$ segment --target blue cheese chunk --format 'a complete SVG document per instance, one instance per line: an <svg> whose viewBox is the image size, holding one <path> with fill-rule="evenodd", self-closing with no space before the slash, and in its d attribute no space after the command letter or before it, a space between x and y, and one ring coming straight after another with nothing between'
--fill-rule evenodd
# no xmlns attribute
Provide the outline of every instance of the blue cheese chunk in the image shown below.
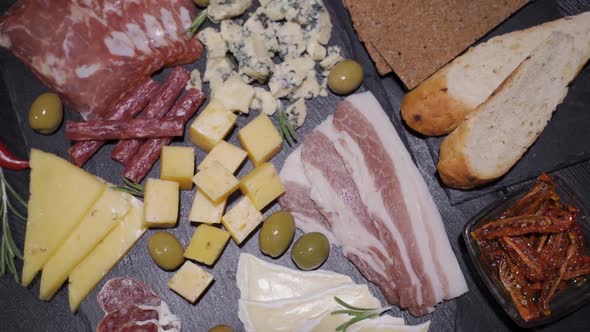
<svg viewBox="0 0 590 332"><path fill-rule="evenodd" d="M202 90L202 85L201 74L199 70L195 69L191 71L191 73L190 78L186 85L185 90L195 89Z"/></svg>
<svg viewBox="0 0 590 332"><path fill-rule="evenodd" d="M286 9L285 15L285 19L288 21L295 22L302 26L308 25L310 23L310 19L313 19L312 14L314 13L314 9L312 7L312 0L287 0L288 5Z"/></svg>
<svg viewBox="0 0 590 332"><path fill-rule="evenodd" d="M329 12L328 12L323 4L322 0L310 0L311 4L311 9L310 13L309 24L306 25L305 29L309 39L314 39L318 41L321 45L326 45L330 39L332 30L332 24Z"/></svg>
<svg viewBox="0 0 590 332"><path fill-rule="evenodd" d="M228 50L227 45L225 41L222 37L220 33L212 28L206 28L199 32L197 36L199 40L203 42L207 50L207 57L224 57Z"/></svg>
<svg viewBox="0 0 590 332"><path fill-rule="evenodd" d="M261 1L261 4L264 9L264 12L269 19L273 21L279 21L284 19L289 6L288 0L274 0L272 1ZM266 3L267 4L263 4L263 2Z"/></svg>
<svg viewBox="0 0 590 332"><path fill-rule="evenodd" d="M258 8L248 19L244 24L243 29L251 34L263 36L265 39L265 45L270 57L274 56L279 50L279 44L276 35L275 31L277 23L270 21L264 13L263 8Z"/></svg>
<svg viewBox="0 0 590 332"><path fill-rule="evenodd" d="M344 59L341 54L341 48L338 46L329 46L328 49L327 53L328 53L327 57L320 62L320 65L324 71L322 74L325 76L328 76L329 72L336 64Z"/></svg>
<svg viewBox="0 0 590 332"><path fill-rule="evenodd" d="M326 50L317 40L313 39L311 39L308 43L307 48L307 52L311 57L314 61L319 61L323 60L326 56Z"/></svg>
<svg viewBox="0 0 590 332"><path fill-rule="evenodd" d="M316 77L316 71L313 69L307 73L306 78L302 84L296 89L290 99L309 99L317 97L320 93L321 88Z"/></svg>
<svg viewBox="0 0 590 332"><path fill-rule="evenodd" d="M313 70L315 63L309 56L305 56L297 58L285 60L283 63L279 64L275 67L275 71L269 82L269 87L272 95L278 98L288 97L292 95L297 88L301 86L307 77L309 71Z"/></svg>
<svg viewBox="0 0 590 332"><path fill-rule="evenodd" d="M204 74L203 81L209 83L211 91L216 90L221 84L232 76L235 72L231 63L226 57L215 58L213 57L207 57L206 70Z"/></svg>
<svg viewBox="0 0 590 332"><path fill-rule="evenodd" d="M279 43L279 53L282 59L286 59L295 58L300 56L306 50L307 46L307 42L302 29L300 25L292 22L286 22L279 27L276 31L277 38Z"/></svg>
<svg viewBox="0 0 590 332"><path fill-rule="evenodd" d="M212 98L220 101L224 105L227 110L236 111L247 114L252 100L255 94L254 88L251 86L243 82L239 75L234 75L226 81L221 84L218 88L213 90L212 94Z"/></svg>
<svg viewBox="0 0 590 332"><path fill-rule="evenodd" d="M259 87L254 87L255 95L251 102L250 109L262 112L270 116L274 114L277 110L280 102L268 91L264 89Z"/></svg>
<svg viewBox="0 0 590 332"><path fill-rule="evenodd" d="M292 124L294 128L298 128L302 126L305 121L307 113L307 108L304 99L300 98L294 103L288 106L285 112L288 121Z"/></svg>
<svg viewBox="0 0 590 332"><path fill-rule="evenodd" d="M218 23L225 19L233 18L242 15L252 4L252 0L210 0L208 8L208 16L211 21L215 23Z"/></svg>

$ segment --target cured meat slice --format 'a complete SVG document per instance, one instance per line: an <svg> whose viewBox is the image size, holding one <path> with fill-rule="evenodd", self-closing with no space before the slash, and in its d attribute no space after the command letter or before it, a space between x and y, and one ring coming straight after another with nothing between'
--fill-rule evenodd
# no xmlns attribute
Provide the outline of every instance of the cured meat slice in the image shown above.
<svg viewBox="0 0 590 332"><path fill-rule="evenodd" d="M103 287L97 296L97 301L107 315L101 321L97 327L97 331L102 332L114 332L133 331L137 332L166 331L180 331L181 324L177 316L173 315L170 311L167 303L162 300L145 284L137 280L127 277L121 277L109 280Z"/></svg>
<svg viewBox="0 0 590 332"><path fill-rule="evenodd" d="M171 118L167 119L144 119L116 120L92 120L84 122L77 122L67 121L65 125L65 135L67 139L77 141L105 140L114 139L147 138L167 137L182 136L184 121L180 118Z"/></svg>
<svg viewBox="0 0 590 332"><path fill-rule="evenodd" d="M160 89L155 98L153 98L142 113L137 117L142 119L157 118L162 118L171 108L178 97L182 92L187 82L190 78L190 73L180 67L175 67L174 69ZM111 158L127 166L129 161L145 141L136 139L134 140L122 140L117 144L111 154Z"/></svg>
<svg viewBox="0 0 590 332"><path fill-rule="evenodd" d="M126 167L123 176L137 183L138 183L147 175L154 164L159 158L163 147L171 143L172 138L158 138L147 140L129 162ZM205 95L199 90L195 89L191 89L179 99L172 109L166 116L166 118L181 118L185 124L195 113L205 99Z"/></svg>
<svg viewBox="0 0 590 332"><path fill-rule="evenodd" d="M119 277L108 280L100 291L97 296L97 301L105 313L110 313L131 305L158 305L161 300L149 287L142 282L132 278L126 277Z"/></svg>
<svg viewBox="0 0 590 332"><path fill-rule="evenodd" d="M300 152L296 150L287 160L280 174L287 193L280 199L282 207L293 212L298 227L306 231L310 229L322 229L333 243L342 246L344 253L368 279L379 286L389 302L408 309L413 315L420 316L432 311L438 302L456 297L467 291L466 283L447 238L441 217L424 181L384 111L371 93L362 93L350 97L339 104L335 113L306 138ZM386 257L375 255L355 256L350 248L357 249L356 253L367 251L367 244L376 240L386 249L376 252L385 253ZM356 237L345 234L353 228Z"/></svg>
<svg viewBox="0 0 590 332"><path fill-rule="evenodd" d="M30 68L40 80L59 95L86 119L103 118L125 94L162 67L192 62L200 56L202 47L197 38L187 38L184 33L196 15L196 8L191 0L164 0L160 1L146 0L125 1L111 0L83 1L71 0L52 1L39 0L18 0L0 20L0 46L7 48Z"/></svg>
<svg viewBox="0 0 590 332"><path fill-rule="evenodd" d="M391 276L404 274L396 279L401 283L410 281L410 277L402 259L391 253L401 253L397 245L386 232L379 231L385 227L374 222L362 200L358 189L347 171L343 162L328 135L334 136L331 117L307 135L302 146L301 159L306 176L312 185L309 195L329 223L329 231L341 246L345 256L351 257L360 264L369 267L362 271L366 278L380 286L388 301L398 301L399 297L396 290L396 283ZM417 289L409 284L401 285L401 290L413 293L403 298L417 299ZM388 248L384 247L384 243L390 243Z"/></svg>
<svg viewBox="0 0 590 332"><path fill-rule="evenodd" d="M110 120L120 120L133 118L136 115L145 107L158 90L159 84L150 78L148 78L143 83L128 94L115 106L113 110L105 119ZM78 142L68 149L68 153L72 162L76 165L80 167L86 163L107 141L102 140L90 141Z"/></svg>

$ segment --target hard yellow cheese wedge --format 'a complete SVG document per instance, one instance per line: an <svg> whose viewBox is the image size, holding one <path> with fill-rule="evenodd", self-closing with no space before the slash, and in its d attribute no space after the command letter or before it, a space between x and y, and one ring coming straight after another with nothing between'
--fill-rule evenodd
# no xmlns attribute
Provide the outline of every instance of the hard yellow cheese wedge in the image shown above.
<svg viewBox="0 0 590 332"><path fill-rule="evenodd" d="M28 286L35 276L43 267L59 246L79 223L106 188L105 184L98 178L54 155L32 148L30 162L31 167L30 190L31 195L28 205L28 219L25 239L22 284Z"/></svg>
<svg viewBox="0 0 590 332"><path fill-rule="evenodd" d="M40 298L44 300L48 300L52 298L55 293L68 277L70 273L94 248L125 216L131 208L131 195L107 188L98 200L85 215L80 223L49 260L43 269L41 281L40 294Z"/></svg>
<svg viewBox="0 0 590 332"><path fill-rule="evenodd" d="M74 268L69 277L69 286L68 291L70 308L72 312L76 311L80 304L92 290L113 267L121 260L137 241L146 232L146 227L143 222L144 208L142 202L132 197L131 202L132 207L129 213L125 217L86 257L83 261Z"/></svg>

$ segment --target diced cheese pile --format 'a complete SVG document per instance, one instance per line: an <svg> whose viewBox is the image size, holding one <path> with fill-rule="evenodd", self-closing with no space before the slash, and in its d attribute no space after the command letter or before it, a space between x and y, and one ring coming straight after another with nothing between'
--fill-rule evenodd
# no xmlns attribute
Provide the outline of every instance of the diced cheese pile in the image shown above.
<svg viewBox="0 0 590 332"><path fill-rule="evenodd" d="M208 15L214 23L220 23L219 29L207 28L198 33L198 37L204 44L207 49L207 63L203 81L210 84L212 97L221 101L227 109L244 113L254 110L271 115L283 106L279 98L294 102L286 108L287 119L297 128L304 123L307 112L304 100L327 95L327 77L330 69L342 59L340 46L326 46L331 37L332 25L329 13L321 0L262 0L259 7L242 20L241 17L252 4L252 0L237 0L229 1L218 0L209 2ZM268 89L249 85L254 81L267 85ZM237 61L237 69L233 66L229 56Z"/></svg>
<svg viewBox="0 0 590 332"><path fill-rule="evenodd" d="M336 296L353 306L368 308L379 308L382 304L370 292L367 286L355 284L348 276L328 271L298 271L263 261L249 254L240 254L236 279L240 294L238 315L244 326L246 331L297 331L306 332L335 331L336 327L353 317L346 315L332 315L331 312L343 309L333 298ZM379 318L366 319L353 325L349 329L359 332L379 331L404 332L427 332L430 322L414 326L404 325L404 319L382 314Z"/></svg>

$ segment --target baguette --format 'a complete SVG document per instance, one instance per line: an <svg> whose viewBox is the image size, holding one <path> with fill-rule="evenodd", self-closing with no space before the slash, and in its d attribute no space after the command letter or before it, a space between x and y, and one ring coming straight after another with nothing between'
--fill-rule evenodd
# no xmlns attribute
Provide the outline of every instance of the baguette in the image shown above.
<svg viewBox="0 0 590 332"><path fill-rule="evenodd" d="M476 108L441 144L439 161L437 167L442 181L447 185L454 188L467 189L493 181L506 173L522 156L538 137L550 119L554 110L563 100L567 93L569 84L575 77L588 59L588 53L581 52L575 46L575 36L560 32L554 32L535 49L510 75L486 101Z"/></svg>
<svg viewBox="0 0 590 332"><path fill-rule="evenodd" d="M422 134L432 136L447 134L456 128L462 120L480 104L485 101L523 60L529 56L533 49L549 37L552 33L557 31L571 34L574 38L575 47L583 52L590 53L590 11L575 16L563 18L524 30L518 31L495 37L486 42L472 48L442 68L412 91L407 94L402 102L401 113L404 120L410 127Z"/></svg>

